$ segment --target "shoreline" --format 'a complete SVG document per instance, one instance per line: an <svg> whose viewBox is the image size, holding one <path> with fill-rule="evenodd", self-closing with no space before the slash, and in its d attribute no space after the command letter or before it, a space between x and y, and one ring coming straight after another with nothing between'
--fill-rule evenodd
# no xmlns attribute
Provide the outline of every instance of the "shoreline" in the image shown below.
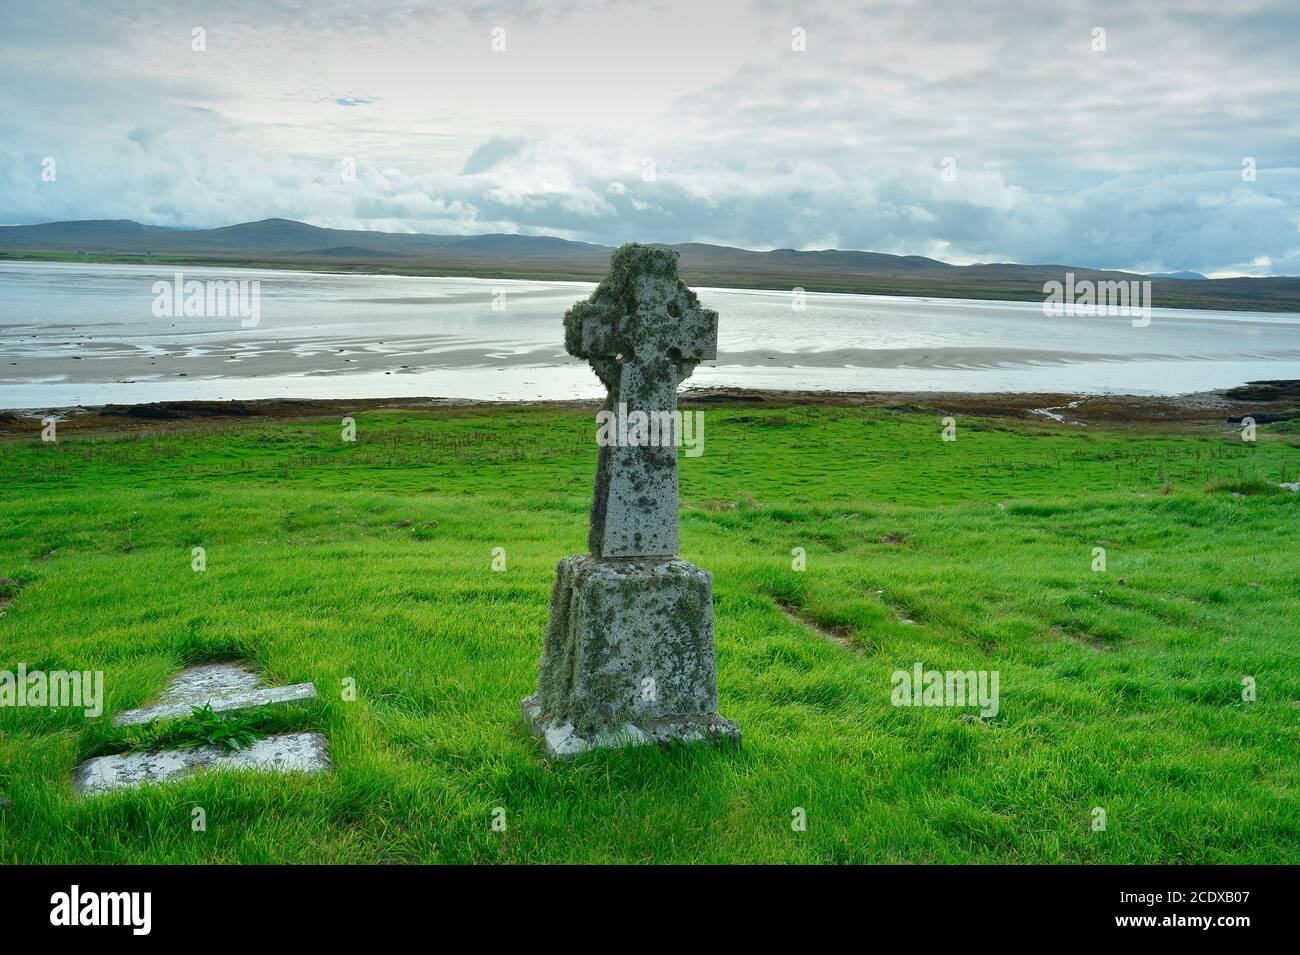
<svg viewBox="0 0 1300 955"><path fill-rule="evenodd" d="M683 408L827 406L874 408L903 413L1009 418L1055 426L1126 425L1159 425L1183 427L1229 426L1250 415L1259 425L1300 418L1300 380L1253 381L1233 388L1169 396L1111 394L1055 393L872 391L868 392L747 389L711 387L685 389L678 397ZM84 405L40 408L0 409L0 439L40 434L43 418L55 416L62 432L134 432L142 425L164 430L183 429L201 424L224 425L282 420L313 420L370 411L437 411L455 413L502 409L598 409L600 399L527 400L513 401L413 396L404 398L282 398L237 400L183 400L133 404Z"/></svg>
<svg viewBox="0 0 1300 955"><path fill-rule="evenodd" d="M593 399L602 394L589 368L566 353L557 337L558 314L581 295L568 283L521 283L510 295L509 315L492 282L476 278L447 280L284 273L268 288L251 327L222 314L185 317L158 311L151 269L135 266L41 265L19 270L0 264L4 305L0 409L45 409L188 401L220 402L381 397L399 402L418 395L515 402ZM1234 386L1249 379L1300 379L1300 313L1156 311L1150 329L1134 331L1125 317L1084 317L1064 323L1044 317L1034 303L809 293L807 315L792 314L793 303L771 291L700 286L701 302L728 317L714 358L696 373L691 386L783 392L806 389L826 392L826 401L844 393L1021 393L1053 396L1039 406L1053 411L1086 394L1176 395Z"/></svg>
<svg viewBox="0 0 1300 955"><path fill-rule="evenodd" d="M547 267L542 265L507 267L488 265L423 264L399 259L377 259L373 261L329 260L211 255L110 253L0 249L0 262L127 265L157 268L193 268L274 270L341 275L597 283L605 276L604 268ZM827 275L814 272L745 272L739 275L722 269L682 267L682 277L690 287L785 292L797 287L809 292L897 297L955 299L988 302L1043 302L1044 293L1040 279L1010 278L975 281L936 281L933 276L915 276L897 273L856 275L849 271ZM1157 308L1300 314L1295 294L1280 301L1230 295L1210 295L1196 283L1119 271L1113 272L1080 267L1073 270L1082 276L1125 276L1128 280L1149 281L1159 286L1155 290L1160 301L1149 303ZM1238 277L1204 281L1249 282L1297 278L1292 276ZM1023 266L1032 270L1043 266Z"/></svg>

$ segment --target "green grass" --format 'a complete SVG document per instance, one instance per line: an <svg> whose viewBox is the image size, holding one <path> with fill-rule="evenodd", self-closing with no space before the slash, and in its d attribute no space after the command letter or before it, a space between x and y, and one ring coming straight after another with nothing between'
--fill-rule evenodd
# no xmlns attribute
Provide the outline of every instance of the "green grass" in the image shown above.
<svg viewBox="0 0 1300 955"><path fill-rule="evenodd" d="M337 422L268 422L126 437L0 443L0 633L0 668L104 670L107 710L95 721L72 709L0 709L0 848L3 862L1238 862L1300 863L1300 497L1266 488L1300 472L1300 437L1266 426L1253 446L1236 433L1113 432L962 417L956 443L942 443L937 417L852 408L708 408L704 456L682 460L682 555L714 572L721 711L742 725L742 748L603 751L566 763L545 763L519 723L518 701L533 690L555 561L583 550L595 451L590 413L519 408L359 414L357 444L341 443ZM276 682L316 681L322 702L280 722L327 732L336 769L320 778L220 774L79 802L69 784L78 761L124 744L106 725L117 710L149 704L186 661L250 660ZM982 721L969 709L891 707L891 673L920 661L928 668L999 671L1000 713ZM191 571L192 547L206 548L206 572ZM206 809L207 832L191 831L193 807ZM507 571L492 572L492 548L506 548ZM862 652L830 641L816 627L847 636ZM1242 701L1244 676L1255 677L1258 700ZM791 830L793 808L807 810L807 831ZM1106 809L1107 831L1091 829L1093 807ZM806 549L807 570L790 569L794 547ZM1106 548L1107 570L1093 572L1093 548ZM344 679L356 679L357 700L340 698ZM491 827L495 807L505 808L506 831Z"/></svg>

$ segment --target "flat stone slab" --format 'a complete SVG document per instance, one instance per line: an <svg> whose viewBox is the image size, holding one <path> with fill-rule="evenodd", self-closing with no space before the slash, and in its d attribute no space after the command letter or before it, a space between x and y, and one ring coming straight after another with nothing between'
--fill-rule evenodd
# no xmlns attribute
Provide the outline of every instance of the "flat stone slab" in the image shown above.
<svg viewBox="0 0 1300 955"><path fill-rule="evenodd" d="M160 699L160 703L195 702L199 705L208 698L240 693L256 689L265 684L256 672L238 664L228 662L200 664L185 668L173 679Z"/></svg>
<svg viewBox="0 0 1300 955"><path fill-rule="evenodd" d="M112 724L116 727L189 717L194 707L210 706L214 712L226 712L282 703L316 698L317 691L313 683L303 683L280 687L265 687L256 673L232 662L193 666L183 671L172 681L157 705L120 712L115 716Z"/></svg>
<svg viewBox="0 0 1300 955"><path fill-rule="evenodd" d="M207 746L188 749L162 750L97 757L86 761L76 771L73 781L74 791L81 796L92 796L145 784L187 778L208 769L233 769L280 773L297 772L313 774L328 770L331 766L327 737L315 731L277 735L259 740L245 749L234 753L225 753L219 747Z"/></svg>
<svg viewBox="0 0 1300 955"><path fill-rule="evenodd" d="M226 712L282 703L316 698L317 692L313 683L302 683L281 687L266 687L242 693L207 698L203 700L161 704L155 706L121 712L114 718L113 726L121 726L143 724L151 721L184 718L191 715L193 707L210 705L213 712Z"/></svg>

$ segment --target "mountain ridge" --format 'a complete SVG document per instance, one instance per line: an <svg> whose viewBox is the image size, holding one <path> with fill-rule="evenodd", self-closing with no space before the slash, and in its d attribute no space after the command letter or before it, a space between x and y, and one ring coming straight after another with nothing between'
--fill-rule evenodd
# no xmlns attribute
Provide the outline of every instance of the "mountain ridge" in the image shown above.
<svg viewBox="0 0 1300 955"><path fill-rule="evenodd" d="M598 280L607 270L612 247L552 237L501 233L450 235L333 229L277 217L208 229L189 229L146 225L130 219L78 220L0 227L0 259L31 258L316 269L327 271L373 271L421 275L477 275L483 277ZM1208 279L1185 271L1155 275L1057 264L982 263L960 266L923 256L840 249L758 251L706 243L680 243L665 246L678 252L682 277L693 285L729 286L993 299L1042 299L1045 281L1063 281L1068 271L1079 281L1152 281L1154 304L1184 307L1300 311L1300 277Z"/></svg>

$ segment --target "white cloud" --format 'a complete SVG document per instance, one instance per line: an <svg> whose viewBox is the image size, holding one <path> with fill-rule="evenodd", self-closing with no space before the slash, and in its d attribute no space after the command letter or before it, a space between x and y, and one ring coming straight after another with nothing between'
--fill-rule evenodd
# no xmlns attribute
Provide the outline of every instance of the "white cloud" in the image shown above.
<svg viewBox="0 0 1300 955"><path fill-rule="evenodd" d="M211 226L278 215L330 226L437 232L522 231L596 241L710 241L759 248L825 246L941 256L951 261L1048 261L1093 266L1300 274L1300 128L1289 105L1300 82L1295 48L1300 26L1284 0L1223 7L1205 0L1179 4L984 2L883 2L852 11L843 4L697 2L449 5L445 10L392 5L234 3L217 12L205 5L47 3L6 10L0 38L0 222L129 217L156 224ZM57 182L39 179L44 156L58 159ZM1107 28L1107 52L1090 50L1095 25ZM806 29L807 52L790 50L792 27ZM506 29L507 51L491 52L490 30ZM191 29L207 30L207 52L190 49ZM1258 163L1255 182L1240 179L1244 155ZM341 182L338 166L355 159L357 179ZM956 160L956 180L941 178L945 156ZM642 179L642 157L655 159L656 178Z"/></svg>

